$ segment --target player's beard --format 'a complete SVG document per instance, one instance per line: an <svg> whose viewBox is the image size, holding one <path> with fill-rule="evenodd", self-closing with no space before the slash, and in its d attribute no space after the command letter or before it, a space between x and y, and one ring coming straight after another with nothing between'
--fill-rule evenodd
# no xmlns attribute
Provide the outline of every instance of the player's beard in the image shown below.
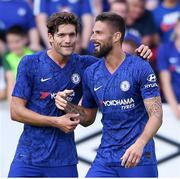
<svg viewBox="0 0 180 179"><path fill-rule="evenodd" d="M106 57L112 49L112 42L109 42L103 45L100 45L99 50L95 50L94 53L95 56L99 58Z"/></svg>

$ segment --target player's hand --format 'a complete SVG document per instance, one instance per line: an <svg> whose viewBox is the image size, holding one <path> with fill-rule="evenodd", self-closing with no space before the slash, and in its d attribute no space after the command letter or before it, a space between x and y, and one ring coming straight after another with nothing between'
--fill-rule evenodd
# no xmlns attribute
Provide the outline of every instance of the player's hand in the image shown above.
<svg viewBox="0 0 180 179"><path fill-rule="evenodd" d="M142 45L139 46L135 51L137 55L143 57L141 58L148 59L149 60L152 56L153 55L151 49L149 47L142 44Z"/></svg>
<svg viewBox="0 0 180 179"><path fill-rule="evenodd" d="M129 168L134 167L138 164L142 155L144 147L141 143L137 142L136 142L129 147L121 158L121 166L126 167L124 168Z"/></svg>
<svg viewBox="0 0 180 179"><path fill-rule="evenodd" d="M63 90L65 91L58 92L55 98L55 103L57 107L58 108L62 110L66 110L65 109L67 106L67 100L66 100L68 96L72 95L74 92L73 90Z"/></svg>
<svg viewBox="0 0 180 179"><path fill-rule="evenodd" d="M78 120L79 114L69 113L62 116L58 117L57 116L54 122L54 125L53 126L58 128L65 132L66 133L68 133L74 131L77 126L80 122L79 118Z"/></svg>

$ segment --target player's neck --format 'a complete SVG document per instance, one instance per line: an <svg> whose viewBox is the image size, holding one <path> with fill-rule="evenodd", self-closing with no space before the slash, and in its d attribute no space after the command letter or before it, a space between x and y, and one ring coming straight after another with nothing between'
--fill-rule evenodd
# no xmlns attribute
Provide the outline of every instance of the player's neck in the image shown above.
<svg viewBox="0 0 180 179"><path fill-rule="evenodd" d="M62 68L64 67L69 59L68 55L67 57L62 56L53 49L49 49L47 52L48 56L57 64Z"/></svg>
<svg viewBox="0 0 180 179"><path fill-rule="evenodd" d="M110 73L114 73L114 70L115 72L117 68L121 65L124 60L126 55L125 54L122 50L121 48L116 49L114 48L105 58L105 62L106 66L108 69Z"/></svg>

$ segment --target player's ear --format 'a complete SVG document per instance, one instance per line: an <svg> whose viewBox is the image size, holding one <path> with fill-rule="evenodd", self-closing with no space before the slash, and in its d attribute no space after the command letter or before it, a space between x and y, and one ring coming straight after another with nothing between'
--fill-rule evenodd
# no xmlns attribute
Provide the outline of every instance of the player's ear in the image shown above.
<svg viewBox="0 0 180 179"><path fill-rule="evenodd" d="M54 39L53 40L53 35L49 33L48 32L48 37L50 45L52 43Z"/></svg>
<svg viewBox="0 0 180 179"><path fill-rule="evenodd" d="M113 42L116 43L116 42L120 42L121 36L121 32L115 32L113 35Z"/></svg>

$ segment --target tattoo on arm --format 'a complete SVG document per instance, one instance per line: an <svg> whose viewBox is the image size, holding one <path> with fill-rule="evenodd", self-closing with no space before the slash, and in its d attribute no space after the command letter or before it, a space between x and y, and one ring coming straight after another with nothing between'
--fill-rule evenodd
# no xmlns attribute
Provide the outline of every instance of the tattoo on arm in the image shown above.
<svg viewBox="0 0 180 179"><path fill-rule="evenodd" d="M144 102L147 112L149 116L150 117L154 116L154 117L158 118L158 119L162 117L162 107L161 98L159 97L152 97L154 98L146 99L145 98Z"/></svg>
<svg viewBox="0 0 180 179"><path fill-rule="evenodd" d="M80 114L79 118L80 118L81 121L83 119L85 114L84 111L84 110L77 106L72 104L69 102L68 102L66 107L65 110L66 113L73 113Z"/></svg>

